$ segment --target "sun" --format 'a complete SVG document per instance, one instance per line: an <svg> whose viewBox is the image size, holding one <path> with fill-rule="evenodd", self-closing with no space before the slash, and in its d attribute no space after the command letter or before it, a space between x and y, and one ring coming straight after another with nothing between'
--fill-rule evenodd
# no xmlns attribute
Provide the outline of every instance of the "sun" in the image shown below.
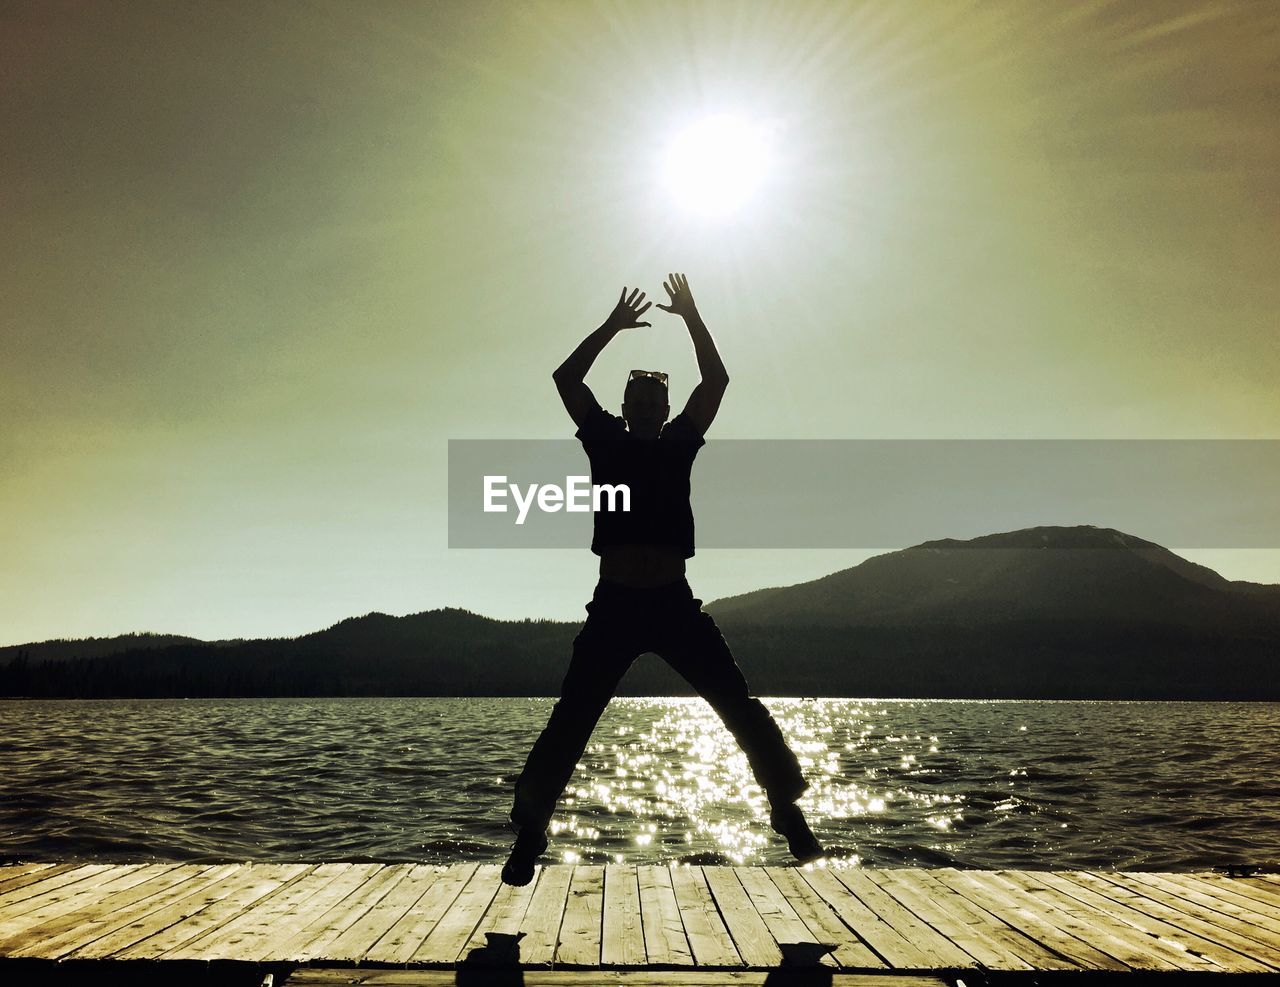
<svg viewBox="0 0 1280 987"><path fill-rule="evenodd" d="M736 114L724 113L706 117L687 126L676 134L666 148L662 161L662 181L683 210L708 218L722 218L737 212L752 199L769 176L774 161L770 130L766 125Z"/></svg>

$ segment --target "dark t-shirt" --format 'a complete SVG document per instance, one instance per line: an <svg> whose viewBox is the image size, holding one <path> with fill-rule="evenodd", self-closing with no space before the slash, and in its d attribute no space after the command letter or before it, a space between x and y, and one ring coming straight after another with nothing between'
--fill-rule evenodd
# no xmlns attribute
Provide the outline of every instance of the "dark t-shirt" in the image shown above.
<svg viewBox="0 0 1280 987"><path fill-rule="evenodd" d="M598 555L606 548L622 545L670 546L687 558L694 555L694 522L689 500L691 467L698 451L706 442L683 411L664 425L655 440L637 439L627 430L625 420L607 412L596 404L576 434L590 458L592 484L626 484L630 490L630 512L602 510L595 512L592 552Z"/></svg>

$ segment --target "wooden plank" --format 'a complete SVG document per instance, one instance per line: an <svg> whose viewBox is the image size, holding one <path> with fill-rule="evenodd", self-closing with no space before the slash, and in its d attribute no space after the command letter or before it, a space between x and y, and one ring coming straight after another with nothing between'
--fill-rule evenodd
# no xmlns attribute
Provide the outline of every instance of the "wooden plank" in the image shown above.
<svg viewBox="0 0 1280 987"><path fill-rule="evenodd" d="M235 940L234 959L261 963L281 950L282 945L295 942L300 938L311 939L315 933L315 927L334 905L346 900L383 867L375 863L338 864L343 868L332 880L320 887L315 884L319 871L307 882L279 898L280 907L268 910L258 921L258 926L266 923L265 933L243 934ZM287 954L281 959L297 959Z"/></svg>
<svg viewBox="0 0 1280 987"><path fill-rule="evenodd" d="M1260 881L1256 878L1236 878L1213 874L1194 875L1205 882L1231 889L1237 893L1245 895L1272 906L1280 906L1280 885Z"/></svg>
<svg viewBox="0 0 1280 987"><path fill-rule="evenodd" d="M841 967L870 970L886 968L887 964L864 943L840 919L833 910L798 873L797 868L782 867L762 869L779 890L808 930L812 941L834 945L832 956Z"/></svg>
<svg viewBox="0 0 1280 987"><path fill-rule="evenodd" d="M647 955L642 923L638 873L635 865L615 864L605 866L601 954L601 963L606 966L637 966L645 964Z"/></svg>
<svg viewBox="0 0 1280 987"><path fill-rule="evenodd" d="M920 969L929 967L930 957L885 921L881 916L872 910L835 877L832 870L824 868L800 869L798 874L832 909L844 924L849 928L893 969Z"/></svg>
<svg viewBox="0 0 1280 987"><path fill-rule="evenodd" d="M1125 875L1112 872L1071 872L1062 876L1073 882L1119 902L1133 909L1214 944L1228 954L1234 953L1242 964L1252 963L1265 969L1280 969L1280 953L1268 960L1266 946L1236 935L1232 930L1212 921L1207 921L1204 911L1188 911L1189 903L1172 896L1167 896L1172 905L1156 899L1164 896L1159 892L1136 882L1127 882ZM1243 969L1257 972L1256 967Z"/></svg>
<svg viewBox="0 0 1280 987"><path fill-rule="evenodd" d="M42 879L57 868L64 870L70 869L75 864L33 863L4 865L0 869L0 897L11 888L15 888Z"/></svg>
<svg viewBox="0 0 1280 987"><path fill-rule="evenodd" d="M136 933L136 940L108 954L101 952L102 940L88 948L86 954L101 956L109 955L114 959L154 959L197 939L217 928L305 876L316 865L300 864L244 864L227 877L192 897L183 899L166 909L148 916L139 929L130 928L129 933ZM77 950L72 956L79 956L81 951ZM114 942L117 937L106 937Z"/></svg>
<svg viewBox="0 0 1280 987"><path fill-rule="evenodd" d="M982 885L991 895L1015 902L1061 935L1046 944L1073 958L1082 945L1126 969L1168 972L1179 969L1176 965L1144 948L1136 948L1130 928L1112 922L1114 928L1089 919L1087 907L1076 899L1059 897L1050 889L1038 883L1032 891L1011 878L1018 872L968 872L968 879Z"/></svg>
<svg viewBox="0 0 1280 987"><path fill-rule="evenodd" d="M1072 872L1071 880L1111 897L1116 898L1136 909L1273 968L1280 969L1280 952L1270 950L1262 944L1237 934L1232 930L1213 922L1205 921L1204 913L1192 914L1186 910L1187 902L1136 882L1132 882L1124 875L1114 872ZM1171 905L1159 898L1167 898L1175 904Z"/></svg>
<svg viewBox="0 0 1280 987"><path fill-rule="evenodd" d="M104 901L116 890L126 890L173 866L169 864L155 865L121 865L54 891L28 900L25 904L29 906L18 914L7 914L0 918L0 951L8 951L27 941L27 932L68 914L87 909L102 911Z"/></svg>
<svg viewBox="0 0 1280 987"><path fill-rule="evenodd" d="M861 871L847 868L831 871L833 875L886 923L925 954L926 961L915 969L963 969L977 967L976 959L952 942L883 891Z"/></svg>
<svg viewBox="0 0 1280 987"><path fill-rule="evenodd" d="M9 878L53 866L50 862L13 862L5 864L0 864L0 886Z"/></svg>
<svg viewBox="0 0 1280 987"><path fill-rule="evenodd" d="M387 891L325 946L324 959L336 962L358 962L364 959L372 948L412 911L444 872L442 867L418 864L398 869L398 877ZM310 950L315 957L321 954Z"/></svg>
<svg viewBox="0 0 1280 987"><path fill-rule="evenodd" d="M524 962L520 941L525 935L521 927L532 900L540 876L535 869L535 877L529 884L519 887L500 883L496 894L460 954L460 962L509 966Z"/></svg>
<svg viewBox="0 0 1280 987"><path fill-rule="evenodd" d="M693 956L685 930L669 867L657 865L641 865L637 869L644 946L650 965L688 966L693 964Z"/></svg>
<svg viewBox="0 0 1280 987"><path fill-rule="evenodd" d="M0 892L0 908L7 897L17 901L15 895L18 890L59 876L84 866L79 863L62 863L8 878Z"/></svg>
<svg viewBox="0 0 1280 987"><path fill-rule="evenodd" d="M782 964L782 953L764 920L756 910L732 867L704 867L702 870L739 955L749 967L773 967Z"/></svg>
<svg viewBox="0 0 1280 987"><path fill-rule="evenodd" d="M573 872L572 865L551 865L538 868L534 892L520 928L525 934L520 944L522 960L526 965L550 965L554 959Z"/></svg>
<svg viewBox="0 0 1280 987"><path fill-rule="evenodd" d="M1078 969L1075 965L1048 951L1003 922L999 917L980 908L939 882L928 879L923 871L900 869L879 870L869 869L863 872L879 887L970 955L984 969L1006 971ZM1039 967L1031 957L1044 963Z"/></svg>
<svg viewBox="0 0 1280 987"><path fill-rule="evenodd" d="M831 954L837 943L817 940L777 885L762 867L734 867L734 872L745 890L753 906L762 919L784 956L784 962L834 967L838 964ZM793 947L810 947L801 950Z"/></svg>
<svg viewBox="0 0 1280 987"><path fill-rule="evenodd" d="M933 870L914 870L910 872L912 881L932 891L935 905L945 908L948 913L971 925L975 932L1027 963L1034 969L1045 971L1065 971L1081 969L1077 963L1048 949L1039 942L1003 920L1000 914L991 912L939 881Z"/></svg>
<svg viewBox="0 0 1280 987"><path fill-rule="evenodd" d="M826 987L946 987L947 981L935 975L845 973L822 969L820 980L812 976L814 970L760 971L706 971L693 969L672 971L636 970L521 970L509 976L507 971L496 971L493 979L465 980L466 972L438 970L381 970L313 967L296 970L281 987L336 987L341 984L362 987L450 987L462 983L520 984L524 987L726 987L769 987L774 984L820 984Z"/></svg>
<svg viewBox="0 0 1280 987"><path fill-rule="evenodd" d="M120 933L153 912L157 912L173 902L194 894L235 872L239 865L182 865L134 889L145 893L131 904L118 903L108 912L89 919L75 918L63 932L54 933L24 949L14 950L10 955L17 957L60 959L83 951L105 937Z"/></svg>
<svg viewBox="0 0 1280 987"><path fill-rule="evenodd" d="M1194 895L1188 899L1206 906L1267 929L1280 929L1280 903L1272 904L1263 898L1255 897L1218 882L1202 881L1190 875L1178 874L1144 875L1155 878L1165 887L1176 886L1183 887ZM1220 902L1228 908L1223 908L1209 902Z"/></svg>
<svg viewBox="0 0 1280 987"><path fill-rule="evenodd" d="M501 865L484 865L477 868L471 878L422 943L413 953L411 962L418 964L454 964L501 886Z"/></svg>
<svg viewBox="0 0 1280 987"><path fill-rule="evenodd" d="M596 966L600 965L602 921L604 867L579 865L574 867L567 898L554 963L574 966Z"/></svg>
<svg viewBox="0 0 1280 987"><path fill-rule="evenodd" d="M366 953L365 960L383 963L407 963L457 897L479 867L472 863L450 867L440 872L415 905L404 913Z"/></svg>
<svg viewBox="0 0 1280 987"><path fill-rule="evenodd" d="M1061 970L1075 967L1173 972L1265 972L1280 970L1280 882L1197 874L1001 872L659 867L543 867L525 889L502 886L495 866L462 865L443 871L418 865L51 865L0 868L0 881L15 897L0 892L0 957L155 959L159 957L294 962L344 953L339 962L454 963L473 952L490 959L509 944L504 940L489 954L489 934L523 940L512 956L527 967L556 961L567 966L686 967L685 971L642 971L672 985L671 976L705 975L692 964L726 967L719 982L739 982L742 963L773 969L783 961L780 944L832 944L827 969L922 969Z"/></svg>
<svg viewBox="0 0 1280 987"><path fill-rule="evenodd" d="M1204 963L1190 963L1182 952L1151 941L1131 926L1117 920L1104 911L1098 911L1075 897L1061 894L1051 886L1040 880L1038 874L1018 871L997 871L989 879L1019 888L1029 902L1062 917L1056 924L1076 937L1091 944L1136 970L1173 971L1204 971Z"/></svg>
<svg viewBox="0 0 1280 987"><path fill-rule="evenodd" d="M278 891L257 901L237 915L204 932L201 936L173 947L159 955L160 960L203 960L232 959L258 955L266 949L277 925L283 924L312 897L325 891L332 882L338 879L353 865L338 863L314 865L309 871Z"/></svg>
<svg viewBox="0 0 1280 987"><path fill-rule="evenodd" d="M1041 911L1028 905L1025 899L1000 884L988 884L982 881L979 872L957 870L947 868L936 871L938 879L958 893L987 910L1000 916L1004 921L1046 948L1063 956L1085 969L1094 970L1128 971L1129 967L1121 961L1064 931Z"/></svg>
<svg viewBox="0 0 1280 987"><path fill-rule="evenodd" d="M1183 908L1198 911L1229 928L1235 928L1243 935L1280 950L1280 923L1268 922L1265 916L1226 899L1175 880L1177 874L1161 874L1126 872L1124 877L1180 899L1186 903Z"/></svg>
<svg viewBox="0 0 1280 987"><path fill-rule="evenodd" d="M340 900L332 902L327 909L287 939L274 939L268 950L261 958L261 962L305 962L317 956L324 957L328 946L354 924L400 880L408 873L412 865L407 864L393 865L369 864L373 869L369 876Z"/></svg>
<svg viewBox="0 0 1280 987"><path fill-rule="evenodd" d="M1113 895L1077 882L1072 872L1039 874L1043 882L1090 905L1132 926L1151 940L1186 954L1189 962L1202 961L1212 969L1227 972L1267 972L1267 967L1219 944L1202 938L1145 913L1119 900Z"/></svg>
<svg viewBox="0 0 1280 987"><path fill-rule="evenodd" d="M125 924L130 920L157 908L156 899L185 885L187 894L194 891L201 876L217 868L211 865L157 865L157 871L127 890L116 891L106 899L97 898L92 909L79 909L25 930L22 945L5 943L0 948L5 955L52 959L59 957ZM228 874L235 865L223 865L222 872Z"/></svg>
<svg viewBox="0 0 1280 987"><path fill-rule="evenodd" d="M670 869L670 876L681 919L695 964L707 967L739 967L744 964L711 893L703 868L686 866Z"/></svg>
<svg viewBox="0 0 1280 987"><path fill-rule="evenodd" d="M1168 913L1183 915L1196 924L1200 935L1271 965L1280 965L1280 935L1270 936L1266 930L1245 923L1229 922L1228 916L1198 907L1182 896L1173 894L1161 887L1139 879L1128 873L1105 871L1090 874L1118 887L1124 887L1157 904ZM1169 922L1184 928L1191 928L1169 917ZM1207 929L1212 929L1214 935L1208 935Z"/></svg>
<svg viewBox="0 0 1280 987"><path fill-rule="evenodd" d="M168 891L124 909L117 915L106 917L101 928L89 923L85 928L84 938L68 943L69 948L59 959L92 959L103 958L169 926L208 904L209 900L244 884L246 871L242 864L213 865L207 873L181 883ZM50 949L57 948L57 941L50 941Z"/></svg>
<svg viewBox="0 0 1280 987"><path fill-rule="evenodd" d="M72 885L94 879L103 880L105 875L112 869L112 865L100 864L84 864L74 866L58 874L47 877L42 876L37 880L11 891L0 897L0 920L19 915L26 911L39 906L39 900L48 897L68 893L63 890Z"/></svg>
<svg viewBox="0 0 1280 987"><path fill-rule="evenodd" d="M25 949L44 937L46 927L57 926L71 913L109 914L111 909L106 902L114 891L126 890L173 866L173 864L123 864L54 891L27 900L21 913L0 918L0 952Z"/></svg>

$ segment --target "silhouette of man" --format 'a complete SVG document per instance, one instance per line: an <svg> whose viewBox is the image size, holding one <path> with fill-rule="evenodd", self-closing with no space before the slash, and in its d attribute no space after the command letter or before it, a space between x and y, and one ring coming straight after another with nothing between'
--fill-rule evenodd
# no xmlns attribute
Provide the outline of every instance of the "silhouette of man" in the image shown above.
<svg viewBox="0 0 1280 987"><path fill-rule="evenodd" d="M641 292L624 288L611 315L577 347L552 376L589 458L593 484L627 484L631 492L630 511L596 511L592 551L600 557L600 576L550 720L532 748L516 785L511 821L518 835L501 876L506 883L521 886L531 881L536 860L547 848L547 830L554 808L622 676L641 653L655 652L683 676L720 716L746 754L754 776L770 800L772 827L786 838L793 856L806 861L824 853L795 801L808 787L793 753L765 706L749 694L747 684L712 617L702 610L685 577L685 560L694 554L693 518L689 503L691 467L730 380L712 338L698 312L685 276L671 274L664 284L670 303L658 308L683 317L693 343L701 379L680 414L670 421L666 374L633 370L625 388L621 419L603 410L583 380L600 351L621 331L652 325L638 320L650 306Z"/></svg>

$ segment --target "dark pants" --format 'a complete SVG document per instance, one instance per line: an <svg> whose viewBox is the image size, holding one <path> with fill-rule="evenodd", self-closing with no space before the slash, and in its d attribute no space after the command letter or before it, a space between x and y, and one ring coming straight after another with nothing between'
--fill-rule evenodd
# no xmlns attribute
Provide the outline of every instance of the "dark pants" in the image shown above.
<svg viewBox="0 0 1280 987"><path fill-rule="evenodd" d="M651 589L637 589L601 580L586 608L589 616L574 642L572 660L561 687L561 694L517 781L512 818L517 825L544 828L587 745L593 729L623 675L639 655L653 651L669 663L716 711L746 754L754 776L774 807L794 802L808 786L778 726L762 703L749 695L747 683L711 616L701 610L702 601L694 597L686 580Z"/></svg>

